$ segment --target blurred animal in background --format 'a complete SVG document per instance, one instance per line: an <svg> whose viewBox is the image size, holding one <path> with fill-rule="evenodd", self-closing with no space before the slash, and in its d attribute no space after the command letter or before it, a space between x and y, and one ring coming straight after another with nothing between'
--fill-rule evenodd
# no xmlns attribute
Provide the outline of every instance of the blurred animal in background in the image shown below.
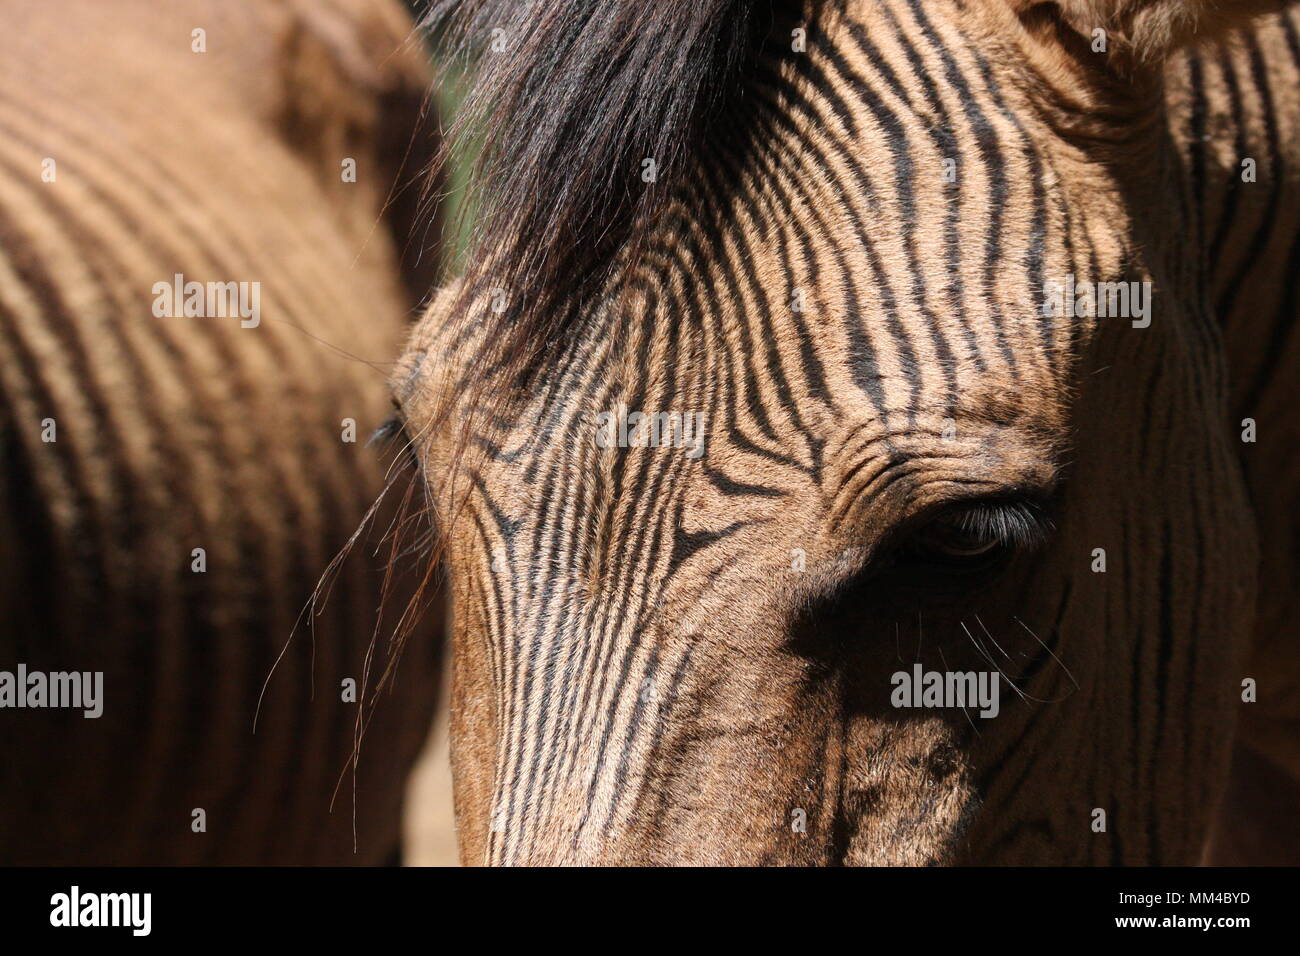
<svg viewBox="0 0 1300 956"><path fill-rule="evenodd" d="M384 378L414 309L435 280L437 253L413 239L421 176L435 145L423 118L430 77L407 13L396 0L114 0L2 0L0 45L0 671L102 676L101 714L90 719L22 686L23 707L0 708L0 863L376 863L397 859L404 781L429 726L437 684L435 652L423 638L395 672L380 608L390 556L375 549L392 514L381 511L304 616L322 574L353 536L385 486L389 466L366 440L389 410Z"/></svg>

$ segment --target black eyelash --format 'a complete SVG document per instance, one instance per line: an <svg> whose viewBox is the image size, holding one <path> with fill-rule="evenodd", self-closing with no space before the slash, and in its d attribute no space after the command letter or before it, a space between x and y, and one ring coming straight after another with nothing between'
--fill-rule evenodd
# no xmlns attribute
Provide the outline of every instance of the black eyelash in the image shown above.
<svg viewBox="0 0 1300 956"><path fill-rule="evenodd" d="M418 472L421 468L421 461L407 427L407 422L399 406L397 410L374 431L367 442L367 447L376 447L382 455L396 449L398 458L402 458Z"/></svg>
<svg viewBox="0 0 1300 956"><path fill-rule="evenodd" d="M1044 513L1040 504L1029 499L976 502L963 508L948 520L964 533L976 538L995 539L1009 547L1031 549L1042 545L1054 529L1052 522Z"/></svg>
<svg viewBox="0 0 1300 956"><path fill-rule="evenodd" d="M404 420L399 411L383 422L372 434L367 442L367 447L387 444L396 437L403 435L405 426Z"/></svg>

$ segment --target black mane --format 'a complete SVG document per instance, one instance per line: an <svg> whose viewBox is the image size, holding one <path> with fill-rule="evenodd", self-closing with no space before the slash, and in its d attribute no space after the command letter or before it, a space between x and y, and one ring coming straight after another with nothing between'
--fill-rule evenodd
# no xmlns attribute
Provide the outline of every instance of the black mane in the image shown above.
<svg viewBox="0 0 1300 956"><path fill-rule="evenodd" d="M574 309L564 308L608 281L615 259L634 260L638 241L672 196L674 185L713 120L725 110L773 29L779 8L803 5L782 0L433 0L423 21L442 48L451 68L468 68L468 94L451 132L449 147L473 158L471 213L474 221L460 311L486 286L509 290L502 349L533 351L562 340ZM650 157L657 165L656 182L642 182L642 161ZM505 51L492 51L494 35L505 43ZM490 259L491 276L480 274Z"/></svg>

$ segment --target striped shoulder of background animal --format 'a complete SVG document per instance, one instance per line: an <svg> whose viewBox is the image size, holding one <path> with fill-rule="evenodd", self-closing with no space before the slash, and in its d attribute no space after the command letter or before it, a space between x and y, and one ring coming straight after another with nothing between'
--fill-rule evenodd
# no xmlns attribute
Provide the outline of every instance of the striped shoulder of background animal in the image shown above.
<svg viewBox="0 0 1300 956"><path fill-rule="evenodd" d="M358 709L340 689L345 680L363 684L384 577L361 555L341 566L326 606L288 642L323 571L352 535L383 486L383 466L363 440L388 409L383 373L429 280L430 253L408 259L409 294L399 267L418 186L399 194L393 183L413 179L433 154L428 130L418 133L430 72L401 6L388 0L117 2L2 0L0 40L0 449L0 667L102 674L102 715L91 721L59 711L0 710L0 861L7 863L370 863L392 858L399 844L403 787L433 710L437 674L429 655L412 655L394 696L368 729L386 742L361 765L355 819L348 789L330 806L353 751Z"/></svg>

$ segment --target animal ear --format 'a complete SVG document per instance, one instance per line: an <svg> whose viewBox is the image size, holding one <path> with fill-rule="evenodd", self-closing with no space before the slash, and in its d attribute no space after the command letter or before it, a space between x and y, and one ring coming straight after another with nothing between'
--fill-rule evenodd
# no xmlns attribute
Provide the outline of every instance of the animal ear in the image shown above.
<svg viewBox="0 0 1300 956"><path fill-rule="evenodd" d="M1049 23L1067 28L1075 34L1074 43L1081 39L1091 44L1093 51L1111 53L1123 65L1142 64L1157 65L1175 51L1190 44L1217 39L1232 29L1245 25L1254 17L1283 9L1288 5L1287 0L1014 0L1022 20L1041 27Z"/></svg>
<svg viewBox="0 0 1300 956"><path fill-rule="evenodd" d="M420 254L421 244L411 241L418 223L429 219L423 184L439 148L432 103L432 70L429 57L411 19L396 0L285 0L289 15L278 53L284 92L277 124L282 137L304 160L343 209L350 209L373 225L374 208L382 207L402 258L403 278L415 303L421 301L436 281L436 257ZM437 223L426 223L428 235L438 236Z"/></svg>

